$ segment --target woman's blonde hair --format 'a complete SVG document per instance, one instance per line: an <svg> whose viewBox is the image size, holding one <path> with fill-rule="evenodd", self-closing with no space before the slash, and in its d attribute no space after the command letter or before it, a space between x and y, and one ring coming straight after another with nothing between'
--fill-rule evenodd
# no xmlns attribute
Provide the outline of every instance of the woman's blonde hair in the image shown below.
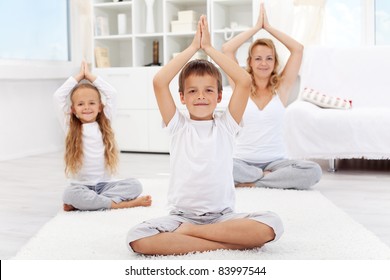
<svg viewBox="0 0 390 280"><path fill-rule="evenodd" d="M256 94L257 86L255 82L252 66L251 68L250 64L252 57L252 52L255 47L260 45L261 46L265 46L271 49L274 55L275 61L274 68L271 74L267 87L270 87L272 92L275 93L276 90L279 86L281 81L281 77L279 73L278 74L279 63L279 59L278 55L276 51L276 48L272 40L264 38L260 38L262 39L258 39L252 43L248 50L247 65L247 72L251 75L252 79L252 85L251 94L254 95Z"/></svg>
<svg viewBox="0 0 390 280"><path fill-rule="evenodd" d="M71 103L73 107L72 97L75 92L87 88L92 89L97 92L102 109L98 114L96 120L102 133L103 143L105 147L105 168L111 173L115 173L119 162L119 155L115 139L113 129L112 131L110 120L104 115L104 106L102 103L101 96L96 87L89 83L79 83L72 91L70 97ZM83 162L82 123L73 113L70 113L69 128L65 143L65 173L68 175L77 173L81 169Z"/></svg>

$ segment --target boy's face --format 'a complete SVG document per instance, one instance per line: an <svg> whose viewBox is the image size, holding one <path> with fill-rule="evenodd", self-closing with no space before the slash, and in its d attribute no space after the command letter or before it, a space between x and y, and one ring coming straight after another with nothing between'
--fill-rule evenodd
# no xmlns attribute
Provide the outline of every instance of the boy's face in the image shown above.
<svg viewBox="0 0 390 280"><path fill-rule="evenodd" d="M73 93L72 98L72 112L79 118L82 123L90 123L96 121L98 113L102 111L101 103L99 98L99 94L96 90L88 88L84 88L82 89L78 89Z"/></svg>
<svg viewBox="0 0 390 280"><path fill-rule="evenodd" d="M209 75L199 76L195 75L191 75L184 81L184 92L180 93L180 97L182 104L185 104L189 112L191 119L196 120L212 120L214 111L217 105L222 99L222 92L218 92L217 79Z"/></svg>

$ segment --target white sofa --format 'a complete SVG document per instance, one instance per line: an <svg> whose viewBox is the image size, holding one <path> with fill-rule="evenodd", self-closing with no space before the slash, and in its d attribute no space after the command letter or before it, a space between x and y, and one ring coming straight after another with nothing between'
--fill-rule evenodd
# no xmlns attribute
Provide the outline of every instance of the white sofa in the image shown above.
<svg viewBox="0 0 390 280"><path fill-rule="evenodd" d="M287 107L285 133L286 144L288 153L290 158L329 159L331 172L335 170L335 159L363 158L368 159L390 159L390 46L372 46L370 47L346 48L312 47L306 48L301 70L300 93L304 87L308 87L327 95L339 97L352 100L352 109L325 109L303 100L300 96Z"/></svg>

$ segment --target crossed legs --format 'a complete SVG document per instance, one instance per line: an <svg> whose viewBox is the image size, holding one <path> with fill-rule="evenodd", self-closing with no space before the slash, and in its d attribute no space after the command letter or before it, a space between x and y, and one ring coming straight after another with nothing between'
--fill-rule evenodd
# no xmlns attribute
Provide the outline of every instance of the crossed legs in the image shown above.
<svg viewBox="0 0 390 280"><path fill-rule="evenodd" d="M183 254L191 252L200 252L221 249L232 249L237 250L250 249L263 246L266 243L275 239L276 234L273 228L266 224L250 218L236 218L214 223L198 224L185 222L179 217L174 221L169 221L168 223L162 224L156 226L156 234L141 238L130 238L129 245L133 251L143 254L154 255L168 255ZM152 228L153 220L151 222L144 224L143 228ZM281 224L277 216L275 224ZM158 221L157 225L162 220L156 219L154 221ZM166 232L162 232L161 228L165 228ZM174 226L175 223L176 229L170 231Z"/></svg>

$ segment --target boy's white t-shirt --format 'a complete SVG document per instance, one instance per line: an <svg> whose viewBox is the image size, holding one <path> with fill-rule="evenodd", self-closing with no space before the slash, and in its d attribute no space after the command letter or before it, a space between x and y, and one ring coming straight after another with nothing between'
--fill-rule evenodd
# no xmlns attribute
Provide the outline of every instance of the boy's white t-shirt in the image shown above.
<svg viewBox="0 0 390 280"><path fill-rule="evenodd" d="M221 116L215 115L213 120L207 121L195 121L184 115L177 110L174 116L167 126L167 128L171 136L170 153L171 176L168 197L168 203L171 209L175 209L180 211L193 213L200 215L207 213L218 213L227 208L234 210L235 198L235 193L233 175L233 165L232 154L234 142L234 138L240 127L232 117L228 109Z"/></svg>

